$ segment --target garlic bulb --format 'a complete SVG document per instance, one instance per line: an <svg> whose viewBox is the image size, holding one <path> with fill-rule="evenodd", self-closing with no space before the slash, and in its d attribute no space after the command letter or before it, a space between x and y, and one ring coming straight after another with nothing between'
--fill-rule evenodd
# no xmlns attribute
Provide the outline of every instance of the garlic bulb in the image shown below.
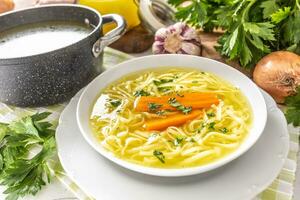
<svg viewBox="0 0 300 200"><path fill-rule="evenodd" d="M180 22L166 28L162 28L157 31L155 35L155 42L153 43L152 50L154 54L165 54L163 53L180 54L201 55L201 44L200 39L195 29L192 28L181 22Z"/></svg>

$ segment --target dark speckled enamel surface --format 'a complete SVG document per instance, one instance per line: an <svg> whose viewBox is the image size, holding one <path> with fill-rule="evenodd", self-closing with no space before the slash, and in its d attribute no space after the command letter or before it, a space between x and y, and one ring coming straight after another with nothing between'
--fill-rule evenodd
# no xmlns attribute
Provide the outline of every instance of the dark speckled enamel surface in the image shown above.
<svg viewBox="0 0 300 200"><path fill-rule="evenodd" d="M0 59L0 101L13 105L20 106L42 106L54 104L66 101L75 95L75 93L87 84L97 75L102 72L102 54L96 59L92 53L92 47L101 34L101 26L96 26L101 23L100 15L91 10L85 8L74 6L54 6L52 7L43 7L16 12L6 15L0 16L0 31L17 25L22 24L54 20L69 20L83 22L87 19L96 27L92 33L84 39L67 47L46 53L22 58Z"/></svg>

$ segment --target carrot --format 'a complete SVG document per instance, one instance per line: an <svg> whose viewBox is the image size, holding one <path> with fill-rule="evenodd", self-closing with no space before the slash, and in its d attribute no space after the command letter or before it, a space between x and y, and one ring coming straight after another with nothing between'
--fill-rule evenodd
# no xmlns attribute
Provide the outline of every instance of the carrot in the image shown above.
<svg viewBox="0 0 300 200"><path fill-rule="evenodd" d="M134 104L134 107L136 111L141 112L145 112L149 111L149 103L159 104L159 109L156 110L176 110L176 108L172 107L167 101L171 98L176 98L177 101L182 105L188 107L189 105L193 109L207 108L214 104L218 104L220 102L219 101L216 94L212 93L185 93L184 96L171 95L158 97L144 96L137 98Z"/></svg>
<svg viewBox="0 0 300 200"><path fill-rule="evenodd" d="M185 123L190 120L192 120L198 117L204 113L200 110L194 110L190 114L184 115L186 114L176 114L169 116L165 118L150 120L146 122L145 123L143 127L148 131L157 130L163 130L169 127L170 126L179 126Z"/></svg>

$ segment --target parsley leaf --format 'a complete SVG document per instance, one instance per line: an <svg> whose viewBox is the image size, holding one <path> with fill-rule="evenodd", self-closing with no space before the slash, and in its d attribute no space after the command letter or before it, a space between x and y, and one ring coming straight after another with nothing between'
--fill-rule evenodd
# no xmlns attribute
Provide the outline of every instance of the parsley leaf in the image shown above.
<svg viewBox="0 0 300 200"><path fill-rule="evenodd" d="M279 8L279 7L276 2L277 1L271 0L266 0L268 1L263 1L260 6L262 9L263 7L263 18L265 19L270 18L272 14L276 12Z"/></svg>
<svg viewBox="0 0 300 200"><path fill-rule="evenodd" d="M158 80L154 80L153 83L157 86L159 86L163 84L173 82L173 79L162 79Z"/></svg>
<svg viewBox="0 0 300 200"><path fill-rule="evenodd" d="M192 107L186 107L180 104L176 99L177 98L170 98L168 101L168 102L171 106L176 108L178 110L185 114L189 114L192 110Z"/></svg>
<svg viewBox="0 0 300 200"><path fill-rule="evenodd" d="M214 122L212 122L208 124L208 129L211 130L215 130L215 127L214 127L216 123Z"/></svg>
<svg viewBox="0 0 300 200"><path fill-rule="evenodd" d="M184 140L186 138L184 137L179 135L179 136L176 137L174 141L174 145L176 146L180 146Z"/></svg>
<svg viewBox="0 0 300 200"><path fill-rule="evenodd" d="M52 124L43 120L51 114L47 112L43 112L31 116L27 116L19 120L6 124L0 123L0 184L6 187L4 194L7 194L6 200L14 200L27 195L35 195L45 184L50 182L51 173L47 161L56 155L56 145L54 135L54 130L50 129ZM41 147L40 151L32 157L28 157L31 150L37 147Z"/></svg>
<svg viewBox="0 0 300 200"><path fill-rule="evenodd" d="M227 133L228 131L228 130L225 126L224 128L218 129L223 133Z"/></svg>
<svg viewBox="0 0 300 200"><path fill-rule="evenodd" d="M265 55L270 52L281 50L288 50L300 54L300 5L299 0L291 0L287 1L281 0L205 0L198 1L198 0L187 1L181 0L168 0L169 4L175 6L177 10L175 16L178 20L183 21L194 27L204 29L202 30L212 32L213 30L221 27L225 32L219 39L216 48L222 56L229 58L229 60L238 60L242 67L250 68L254 67L257 62Z"/></svg>
<svg viewBox="0 0 300 200"><path fill-rule="evenodd" d="M143 90L139 90L135 92L134 95L134 96L138 97L139 96L148 96L151 94L148 92Z"/></svg>
<svg viewBox="0 0 300 200"><path fill-rule="evenodd" d="M155 150L154 149L153 154L161 163L165 163L165 158L164 154L160 151L159 150Z"/></svg>
<svg viewBox="0 0 300 200"><path fill-rule="evenodd" d="M119 107L117 106L121 105L121 100L113 99L109 99L109 101L110 105L114 108Z"/></svg>
<svg viewBox="0 0 300 200"><path fill-rule="evenodd" d="M277 11L271 15L271 18L272 22L276 23L276 24L280 23L280 22L288 17L291 11L291 8L289 7L286 7L282 8Z"/></svg>
<svg viewBox="0 0 300 200"><path fill-rule="evenodd" d="M154 112L158 110L160 108L161 108L162 105L160 104L152 103L148 103L148 107L149 111Z"/></svg>
<svg viewBox="0 0 300 200"><path fill-rule="evenodd" d="M216 114L212 112L210 113L205 114L209 117L214 117L215 115Z"/></svg>
<svg viewBox="0 0 300 200"><path fill-rule="evenodd" d="M297 94L293 96L290 96L286 98L285 103L287 106L287 108L285 112L285 115L288 123L292 123L295 126L299 126L300 124L300 86L297 90Z"/></svg>

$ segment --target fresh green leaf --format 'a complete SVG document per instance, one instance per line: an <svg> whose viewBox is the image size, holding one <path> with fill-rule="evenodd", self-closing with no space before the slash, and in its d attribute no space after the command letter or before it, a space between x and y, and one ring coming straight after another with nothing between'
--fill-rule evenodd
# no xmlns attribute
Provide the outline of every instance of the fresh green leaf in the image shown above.
<svg viewBox="0 0 300 200"><path fill-rule="evenodd" d="M221 27L225 32L219 39L216 48L222 56L229 58L229 60L237 60L243 67L252 68L264 56L270 52L287 49L300 54L300 9L299 0L291 0L287 1L281 0L196 0L187 1L181 0L169 0L168 2L176 7L177 11L175 15L177 19L197 28L201 27L205 31L212 31Z"/></svg>
<svg viewBox="0 0 300 200"><path fill-rule="evenodd" d="M6 187L4 194L7 194L6 200L12 199L16 200L27 195L34 195L48 182L50 177L51 177L50 170L47 163L56 153L56 147L54 134L49 134L55 132L48 128L53 127L51 123L44 121L50 114L46 112L44 113L38 113L34 115L25 117L19 120L10 123L9 125L0 123L0 134L2 138L2 144L0 147L0 184ZM37 147L41 147L41 150L33 156L29 156L29 153L32 153L31 149ZM47 137L44 137L46 133Z"/></svg>
<svg viewBox="0 0 300 200"><path fill-rule="evenodd" d="M37 113L31 116L32 120L35 121L40 121L45 119L50 115L52 114L49 112L43 112L41 113Z"/></svg>
<svg viewBox="0 0 300 200"><path fill-rule="evenodd" d="M276 12L279 8L279 7L276 2L275 0L266 0L268 1L263 1L261 4L261 8L263 8L263 18L265 19L270 18L272 14Z"/></svg>
<svg viewBox="0 0 300 200"><path fill-rule="evenodd" d="M295 126L300 126L300 86L297 91L297 94L293 96L290 96L286 98L285 103L287 107L286 112L285 110L285 115L288 123L292 123Z"/></svg>
<svg viewBox="0 0 300 200"><path fill-rule="evenodd" d="M9 124L0 123L0 144L1 142L6 135L7 135L9 130L8 125Z"/></svg>
<svg viewBox="0 0 300 200"><path fill-rule="evenodd" d="M164 154L160 151L159 150L155 150L154 149L153 154L161 163L165 163L165 158Z"/></svg>
<svg viewBox="0 0 300 200"><path fill-rule="evenodd" d="M251 33L249 34L255 35L265 40L269 40L271 41L275 40L274 36L274 32L272 28L274 27L274 25L270 23L266 22L262 23L247 23L249 22L243 24L244 28L245 31Z"/></svg>
<svg viewBox="0 0 300 200"><path fill-rule="evenodd" d="M285 19L289 16L291 12L291 8L289 7L285 7L283 8L282 8L277 11L271 15L272 22L273 22L277 24L284 20Z"/></svg>
<svg viewBox="0 0 300 200"><path fill-rule="evenodd" d="M37 136L38 136L38 132L33 123L33 122L32 118L28 116L21 119L22 120L12 122L9 126L9 128L15 132L15 133L20 134L31 134Z"/></svg>

